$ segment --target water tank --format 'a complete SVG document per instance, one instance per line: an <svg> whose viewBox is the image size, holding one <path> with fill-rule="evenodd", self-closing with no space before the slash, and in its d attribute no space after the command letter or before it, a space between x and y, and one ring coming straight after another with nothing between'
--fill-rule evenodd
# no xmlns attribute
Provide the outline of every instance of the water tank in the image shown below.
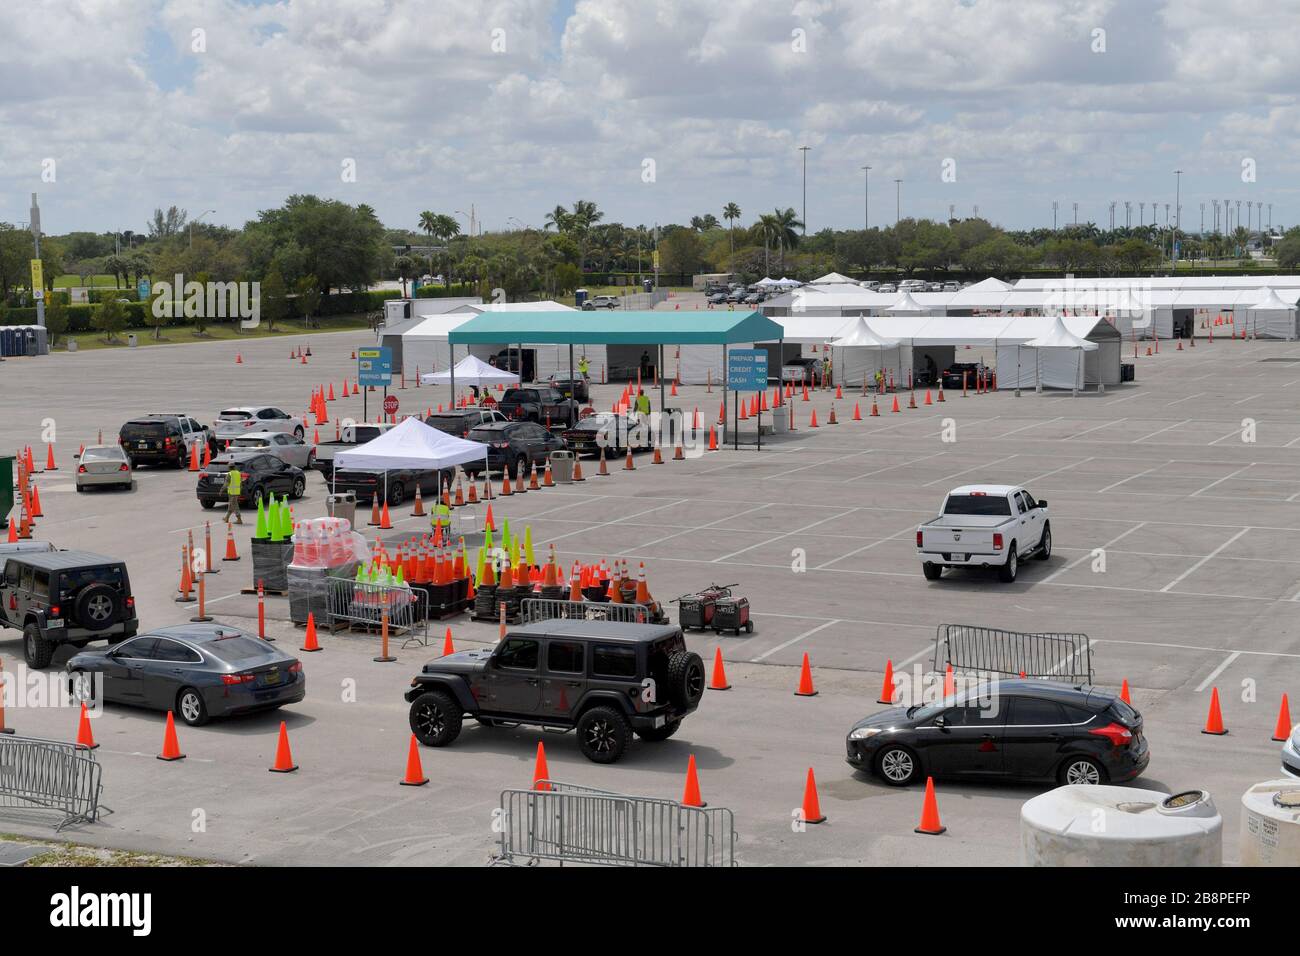
<svg viewBox="0 0 1300 956"><path fill-rule="evenodd" d="M1219 866L1222 858L1222 819L1207 791L1195 790L1174 794L1116 786L1063 786L1027 801L1021 811L1022 863L1031 866Z"/></svg>
<svg viewBox="0 0 1300 956"><path fill-rule="evenodd" d="M1278 779L1257 784L1248 789L1242 797L1243 811L1241 821L1241 866L1300 866L1300 779Z"/></svg>

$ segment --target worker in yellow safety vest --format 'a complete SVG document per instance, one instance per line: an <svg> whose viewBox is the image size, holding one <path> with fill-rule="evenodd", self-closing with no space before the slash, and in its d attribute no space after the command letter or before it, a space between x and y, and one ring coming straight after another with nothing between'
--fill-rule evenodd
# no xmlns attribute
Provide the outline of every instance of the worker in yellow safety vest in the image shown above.
<svg viewBox="0 0 1300 956"><path fill-rule="evenodd" d="M225 487L228 503L226 522L229 526L232 520L239 524L243 524L240 508L240 499L242 491L242 474L237 463L232 463L227 472Z"/></svg>
<svg viewBox="0 0 1300 956"><path fill-rule="evenodd" d="M450 522L451 510L449 506L440 500L431 510L431 527L436 530L441 527L444 535L448 534L450 530Z"/></svg>

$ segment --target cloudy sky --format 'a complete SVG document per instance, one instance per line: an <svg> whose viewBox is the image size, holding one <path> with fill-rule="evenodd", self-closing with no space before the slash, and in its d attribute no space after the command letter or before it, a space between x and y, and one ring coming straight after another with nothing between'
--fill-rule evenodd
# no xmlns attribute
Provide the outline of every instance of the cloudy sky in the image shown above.
<svg viewBox="0 0 1300 956"><path fill-rule="evenodd" d="M802 209L800 145L807 145L809 228L859 227L864 217L862 165L870 164L870 221L893 222L900 178L903 216L983 215L1012 229L1051 223L1053 199L1061 219L1109 223L1109 202L1130 200L1135 223L1139 204L1174 203L1175 169L1182 168L1183 226L1199 227L1201 202L1230 199L1273 204L1273 224L1300 220L1300 58L1294 52L1300 6L1292 0L537 0L5 0L0 10L0 221L25 221L31 191L40 192L45 231L143 229L153 207L175 204L233 226L298 191L370 203L389 226L414 227L420 210L477 212L485 229L541 224L547 210L578 198L595 200L613 222L680 222L737 201L747 222L778 205Z"/></svg>

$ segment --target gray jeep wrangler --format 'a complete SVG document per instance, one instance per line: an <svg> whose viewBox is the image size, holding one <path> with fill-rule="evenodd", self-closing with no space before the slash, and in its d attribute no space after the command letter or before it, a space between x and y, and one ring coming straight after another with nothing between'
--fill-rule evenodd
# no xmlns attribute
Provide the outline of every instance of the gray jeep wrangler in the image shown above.
<svg viewBox="0 0 1300 956"><path fill-rule="evenodd" d="M512 629L493 648L458 652L426 663L404 698L410 703L409 724L419 741L429 746L449 746L459 734L464 716L472 716L484 727L527 725L562 731L577 730L579 748L588 759L598 763L614 763L624 754L633 733L647 741L664 741L678 730L684 718L698 707L705 688L705 669L699 656L687 651L681 630L676 626L559 619L526 624Z"/></svg>
<svg viewBox="0 0 1300 956"><path fill-rule="evenodd" d="M0 583L0 624L23 631L25 662L35 670L48 667L58 644L68 643L79 649L96 640L119 640L136 635L138 624L126 566L119 560L83 551L27 551L0 555L4 568Z"/></svg>

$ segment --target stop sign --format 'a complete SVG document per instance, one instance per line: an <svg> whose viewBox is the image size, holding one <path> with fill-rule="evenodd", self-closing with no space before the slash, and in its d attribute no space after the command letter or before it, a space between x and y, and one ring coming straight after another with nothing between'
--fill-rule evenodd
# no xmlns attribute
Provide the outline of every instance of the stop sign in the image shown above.
<svg viewBox="0 0 1300 956"><path fill-rule="evenodd" d="M397 397L393 395L388 395L383 402L383 408L386 414L391 415L395 414L398 410L399 406L399 401Z"/></svg>

